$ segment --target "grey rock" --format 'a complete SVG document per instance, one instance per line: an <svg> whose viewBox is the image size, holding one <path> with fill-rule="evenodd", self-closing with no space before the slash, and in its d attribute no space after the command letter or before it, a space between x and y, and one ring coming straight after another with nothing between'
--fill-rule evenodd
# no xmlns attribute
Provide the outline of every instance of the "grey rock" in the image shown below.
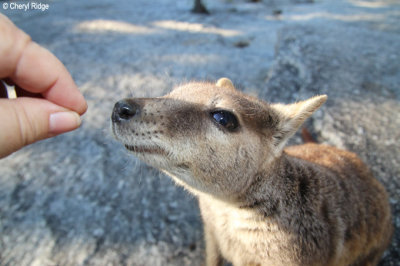
<svg viewBox="0 0 400 266"><path fill-rule="evenodd" d="M242 1L207 1L206 5L212 12L212 16L195 16L189 12L193 1L179 1L109 0L87 1L70 0L49 2L50 10L44 11L1 10L37 42L49 49L66 65L89 103L89 109L79 130L31 145L0 161L0 265L202 265L204 249L200 214L194 198L168 178L129 155L110 135L109 118L114 103L121 98L159 96L169 91L173 86L189 80L215 80L222 76L229 76L240 89L269 101L288 102L304 99L315 94L328 93L328 103L306 124L310 131L315 134L319 142L349 149L359 154L389 191L396 229L400 228L400 152L400 103L400 63L400 7L396 1L317 1L313 4L298 4L293 1L265 1L255 4ZM392 243L380 265L399 265L400 234L397 229ZM243 50L231 44L246 39L250 44ZM270 15L275 9L283 10L279 16ZM290 143L302 143L297 134Z"/></svg>

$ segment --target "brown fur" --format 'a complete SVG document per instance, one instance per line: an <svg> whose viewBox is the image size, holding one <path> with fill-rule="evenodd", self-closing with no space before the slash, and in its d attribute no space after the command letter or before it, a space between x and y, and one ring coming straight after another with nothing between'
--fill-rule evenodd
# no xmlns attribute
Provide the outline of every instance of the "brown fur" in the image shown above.
<svg viewBox="0 0 400 266"><path fill-rule="evenodd" d="M271 105L237 91L229 79L224 78L215 83L190 83L176 88L169 94L159 98L137 99L125 99L122 103L132 108L130 116L121 118L123 111L115 107L113 115L113 131L117 139L142 160L166 173L198 197L203 220L206 244L206 265L221 265L222 257L237 265L376 265L391 239L392 229L390 212L387 195L383 187L355 154L324 145L308 144L284 148L287 139L292 136L307 118L325 102L327 96L319 96L290 105L276 104ZM218 109L234 113L240 125L231 131L217 123L210 114Z"/></svg>

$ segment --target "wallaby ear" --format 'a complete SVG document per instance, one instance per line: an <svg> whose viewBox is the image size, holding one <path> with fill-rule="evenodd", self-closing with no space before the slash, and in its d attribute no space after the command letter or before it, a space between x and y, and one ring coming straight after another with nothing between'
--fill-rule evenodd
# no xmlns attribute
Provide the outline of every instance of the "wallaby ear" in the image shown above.
<svg viewBox="0 0 400 266"><path fill-rule="evenodd" d="M219 87L223 87L232 89L236 89L235 88L231 80L225 77L224 77L222 78L221 78L217 81L216 86Z"/></svg>
<svg viewBox="0 0 400 266"><path fill-rule="evenodd" d="M319 96L315 96L307 100L287 105L281 104L272 104L271 107L276 110L279 116L279 120L276 132L274 135L276 145L283 145L298 129L302 125L306 119L312 115L312 113L322 106L322 105L327 99L327 95L321 95Z"/></svg>

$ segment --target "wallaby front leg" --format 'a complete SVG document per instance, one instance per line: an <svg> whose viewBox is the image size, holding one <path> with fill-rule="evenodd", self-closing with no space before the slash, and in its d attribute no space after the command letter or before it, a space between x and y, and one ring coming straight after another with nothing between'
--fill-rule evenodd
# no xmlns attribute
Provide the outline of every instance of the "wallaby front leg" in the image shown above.
<svg viewBox="0 0 400 266"><path fill-rule="evenodd" d="M223 261L217 242L213 233L205 223L204 225L205 242L206 254L206 266L221 266L223 265Z"/></svg>

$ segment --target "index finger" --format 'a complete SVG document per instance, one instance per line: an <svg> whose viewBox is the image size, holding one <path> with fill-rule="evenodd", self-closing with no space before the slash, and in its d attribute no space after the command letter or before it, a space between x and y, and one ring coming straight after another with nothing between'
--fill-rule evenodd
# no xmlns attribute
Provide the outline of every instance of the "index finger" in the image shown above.
<svg viewBox="0 0 400 266"><path fill-rule="evenodd" d="M83 96L79 91L71 76L65 67L54 55L44 48L32 41L28 35L18 28L4 15L0 14L0 40L1 38L0 47L0 78L4 78L8 77L21 87L28 91L35 93L41 93L44 98L56 104L77 112L82 115L87 109L87 105Z"/></svg>

